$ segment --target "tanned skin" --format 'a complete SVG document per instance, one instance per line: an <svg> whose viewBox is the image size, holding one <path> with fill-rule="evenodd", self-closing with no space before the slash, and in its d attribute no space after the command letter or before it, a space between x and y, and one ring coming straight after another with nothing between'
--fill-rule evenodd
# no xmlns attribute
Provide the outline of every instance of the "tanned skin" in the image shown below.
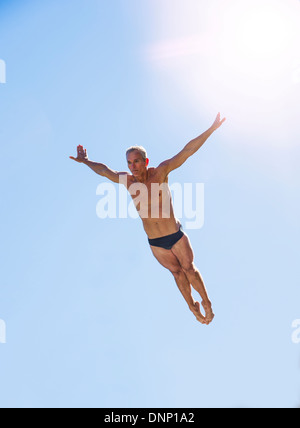
<svg viewBox="0 0 300 428"><path fill-rule="evenodd" d="M170 196L169 214L167 218L163 214L164 208L160 197L159 202L159 216L151 217L152 184L168 184L168 178L170 173L181 166L200 149L213 133L222 126L226 119L221 119L220 112L213 124L209 129L186 145L176 156L163 162L156 168L149 167L149 159L144 159L140 151L136 150L127 154L127 161L130 172L118 172L101 163L90 161L86 151L80 144L77 148L77 157L69 157L74 161L87 165L96 173L115 183L121 183L125 185L134 201L137 197L136 192L131 192L131 186L139 183L147 188L147 200L143 200L139 194L139 207L143 204L147 207L147 215L143 214L138 210L143 223L144 229L149 239L154 239L167 236L179 232L180 222L175 218L172 201ZM161 265L171 272L179 289L193 314L200 323L208 325L213 321L214 315L209 297L201 275L194 263L194 253L188 236L185 234L169 251L163 248L151 246L152 253ZM201 312L200 303L194 300L192 293L192 288L198 292L201 297L205 316Z"/></svg>

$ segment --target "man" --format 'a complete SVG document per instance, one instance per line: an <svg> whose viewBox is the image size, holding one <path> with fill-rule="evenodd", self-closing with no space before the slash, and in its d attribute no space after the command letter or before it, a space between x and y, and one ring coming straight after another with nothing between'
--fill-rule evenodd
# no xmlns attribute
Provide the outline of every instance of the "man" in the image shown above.
<svg viewBox="0 0 300 428"><path fill-rule="evenodd" d="M168 185L168 177L171 172L184 164L188 158L197 152L214 132L223 124L226 119L221 120L219 112L213 125L204 133L186 145L182 151L172 158L163 162L156 168L149 168L149 160L143 147L137 146L129 148L126 153L128 166L131 173L113 171L104 164L93 162L88 159L87 151L81 145L77 147L77 158L69 157L77 162L85 164L98 174L116 183L124 184L131 195L142 220L145 231L148 236L149 243L153 254L160 264L171 272L174 277L178 287L192 312L200 323L209 325L214 318L211 301L210 301L201 275L194 263L194 255L189 238L182 230L180 222L175 218L170 191ZM195 301L192 295L192 287L199 293L202 299L202 305L205 312L205 317L201 312L200 303Z"/></svg>

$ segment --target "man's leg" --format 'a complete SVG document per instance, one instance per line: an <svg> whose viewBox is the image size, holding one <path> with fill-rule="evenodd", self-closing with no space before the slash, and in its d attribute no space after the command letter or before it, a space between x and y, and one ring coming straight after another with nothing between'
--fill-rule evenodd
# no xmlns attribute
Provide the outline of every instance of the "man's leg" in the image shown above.
<svg viewBox="0 0 300 428"><path fill-rule="evenodd" d="M209 324L213 320L214 316L212 309L212 305L209 299L205 285L201 275L199 271L194 264L194 256L190 241L186 234L174 245L171 251L175 255L179 262L183 270L186 275L188 280L196 291L199 293L202 299L202 305L204 309L206 314L206 318Z"/></svg>
<svg viewBox="0 0 300 428"><path fill-rule="evenodd" d="M178 260L171 250L166 250L162 248L156 247L151 247L153 254L160 264L171 272L181 293L182 294L190 309L200 323L207 324L205 317L201 313L200 306L199 302L195 302L192 296L192 288L189 281Z"/></svg>

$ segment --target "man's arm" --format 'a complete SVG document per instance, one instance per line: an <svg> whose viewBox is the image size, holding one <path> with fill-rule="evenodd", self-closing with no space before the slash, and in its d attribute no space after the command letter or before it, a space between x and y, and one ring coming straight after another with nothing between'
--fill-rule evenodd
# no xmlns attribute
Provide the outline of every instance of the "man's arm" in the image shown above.
<svg viewBox="0 0 300 428"><path fill-rule="evenodd" d="M94 172L101 176L108 178L110 180L115 183L120 183L120 176L123 175L129 175L128 173L122 172L122 173L115 171L112 170L104 164L95 162L89 160L88 157L86 149L82 148L84 147L80 145L77 148L77 158L70 156L70 160L71 159L79 163L82 163L86 165L91 168Z"/></svg>
<svg viewBox="0 0 300 428"><path fill-rule="evenodd" d="M172 171L178 168L184 164L186 160L198 151L204 144L211 135L225 122L226 118L221 120L219 112L215 121L211 127L205 132L198 137L187 144L182 151L172 158L160 164L158 168L163 168L167 176L171 171Z"/></svg>

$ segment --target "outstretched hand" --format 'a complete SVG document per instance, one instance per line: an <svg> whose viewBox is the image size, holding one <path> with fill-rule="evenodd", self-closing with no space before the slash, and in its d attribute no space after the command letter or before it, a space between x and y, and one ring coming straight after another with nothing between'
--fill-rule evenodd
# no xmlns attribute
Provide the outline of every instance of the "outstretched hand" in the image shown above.
<svg viewBox="0 0 300 428"><path fill-rule="evenodd" d="M79 163L82 163L88 160L87 150L82 147L84 146L79 145L77 148L77 158L70 156L70 160L71 159Z"/></svg>
<svg viewBox="0 0 300 428"><path fill-rule="evenodd" d="M212 126L212 127L214 131L221 127L226 120L226 118L221 119L220 113L218 113L218 114L215 121Z"/></svg>

